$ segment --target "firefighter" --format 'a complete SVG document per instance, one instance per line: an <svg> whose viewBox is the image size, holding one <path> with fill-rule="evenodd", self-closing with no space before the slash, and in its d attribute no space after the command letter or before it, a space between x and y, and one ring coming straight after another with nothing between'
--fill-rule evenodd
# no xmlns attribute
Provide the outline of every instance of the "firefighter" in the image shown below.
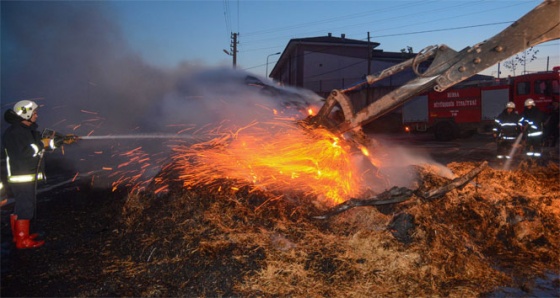
<svg viewBox="0 0 560 298"><path fill-rule="evenodd" d="M493 129L493 135L497 142L497 158L500 159L506 158L510 159L510 152L516 140L520 133L520 130L518 126L518 123L521 117L519 115L515 110L515 102L508 102L505 108L495 119L495 125Z"/></svg>
<svg viewBox="0 0 560 298"><path fill-rule="evenodd" d="M529 98L524 102L524 110L518 123L524 135L525 141L525 152L528 157L540 158L542 149L542 137L543 133L542 124L544 117L543 113L536 107L533 99Z"/></svg>
<svg viewBox="0 0 560 298"><path fill-rule="evenodd" d="M35 216L36 194L36 181L45 179L42 169L42 156L46 149L54 149L65 143L73 143L74 139L66 141L62 138L42 138L36 122L38 105L34 102L29 100L23 100L16 103L12 109L7 111L4 116L6 121L11 124L6 130L2 138L3 149L6 155L7 181L15 199L14 213L9 217L15 244L17 249L37 248L45 244L44 240L37 240L37 234L30 234L30 221Z"/></svg>
<svg viewBox="0 0 560 298"><path fill-rule="evenodd" d="M543 140L544 138L544 145L550 147L555 147L559 137L560 131L560 120L559 122L560 114L559 106L560 104L557 99L552 102L552 108L548 115L546 120L543 125L544 129L543 134L544 132Z"/></svg>

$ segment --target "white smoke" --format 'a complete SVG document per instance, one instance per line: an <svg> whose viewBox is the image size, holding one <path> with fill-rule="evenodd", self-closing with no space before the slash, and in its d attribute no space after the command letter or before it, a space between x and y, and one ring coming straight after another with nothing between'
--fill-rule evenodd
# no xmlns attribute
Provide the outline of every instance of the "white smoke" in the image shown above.
<svg viewBox="0 0 560 298"><path fill-rule="evenodd" d="M386 136L376 135L369 135L374 141L375 146L369 149L371 155L375 156L380 162L377 166L378 168L375 177L378 178L371 182L377 192L382 192L394 186L411 188L412 189L418 188L419 177L418 172L414 167L418 167L423 168L439 176L451 179L456 178L454 173L446 166L436 161L430 156L430 152L419 147L409 146L405 146L397 140Z"/></svg>
<svg viewBox="0 0 560 298"><path fill-rule="evenodd" d="M128 135L136 133L175 133L185 127L201 127L226 120L232 125L242 126L251 122L270 118L274 109L281 110L285 107L278 98L267 96L262 86L247 84L246 77L257 77L247 72L224 67L210 68L184 61L174 69L165 69L157 67L144 60L128 46L106 3L94 1L79 2L67 1L7 1L2 3L1 18L2 41L1 57L2 61L1 76L2 114L16 102L23 99L33 99L41 106L38 121L40 128L49 128L65 134L70 133L78 135ZM117 153L140 146L151 153L158 153L165 149L161 141L124 139L102 141L84 140L73 146L68 146L62 159L78 171L83 172L100 168L102 164L110 167L119 161L113 160Z"/></svg>

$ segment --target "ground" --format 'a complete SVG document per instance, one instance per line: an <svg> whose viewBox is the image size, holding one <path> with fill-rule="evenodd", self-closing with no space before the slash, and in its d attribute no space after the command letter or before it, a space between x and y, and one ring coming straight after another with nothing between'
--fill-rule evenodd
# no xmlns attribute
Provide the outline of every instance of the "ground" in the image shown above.
<svg viewBox="0 0 560 298"><path fill-rule="evenodd" d="M544 162L538 164L518 159L507 172L494 158L495 146L487 135L481 135L446 143L433 141L429 135L388 135L391 146L403 146L430 157L460 177L486 160L491 165L464 188L453 190L441 198L426 200L414 196L404 203L375 208L370 206L351 209L327 220L319 220L312 217L327 213L328 208L314 203L312 199L293 194L280 198L275 194L243 188L235 191L223 191L221 186L234 182L225 180L215 187L185 190L173 186L169 193L160 195L146 194L132 195L123 190L93 189L85 179L43 192L38 197L36 225L47 243L37 250L14 250L9 223L12 204L2 207L2 259L1 296L82 297L117 296L239 296L383 296L526 296L530 297L559 296L560 258L560 193L558 165L558 148L547 148ZM429 166L406 168L419 176L417 186L421 188L439 187L449 181Z"/></svg>

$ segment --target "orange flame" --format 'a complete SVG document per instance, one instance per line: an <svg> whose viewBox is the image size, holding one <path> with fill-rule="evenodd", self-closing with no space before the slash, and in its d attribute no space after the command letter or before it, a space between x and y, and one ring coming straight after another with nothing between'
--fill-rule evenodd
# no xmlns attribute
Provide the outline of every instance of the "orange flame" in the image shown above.
<svg viewBox="0 0 560 298"><path fill-rule="evenodd" d="M201 184L210 185L222 178L234 179L242 185L251 185L258 188L275 191L300 191L318 198L330 204L337 204L359 194L364 190L360 171L352 161L351 148L332 133L323 129L304 130L291 122L276 121L269 123L255 123L231 133L219 133L210 141L190 146L173 146L175 165L186 188Z"/></svg>
<svg viewBox="0 0 560 298"><path fill-rule="evenodd" d="M361 147L360 149L365 156L369 156L369 151L366 147L362 146Z"/></svg>

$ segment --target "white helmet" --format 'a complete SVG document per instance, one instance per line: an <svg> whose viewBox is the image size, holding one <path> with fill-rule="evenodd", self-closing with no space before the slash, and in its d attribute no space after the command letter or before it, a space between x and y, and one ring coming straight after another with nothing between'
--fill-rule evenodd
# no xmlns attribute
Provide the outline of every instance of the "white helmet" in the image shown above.
<svg viewBox="0 0 560 298"><path fill-rule="evenodd" d="M34 112L38 107L38 106L35 102L28 100L21 100L14 105L13 109L16 114L26 120L32 119L31 118Z"/></svg>
<svg viewBox="0 0 560 298"><path fill-rule="evenodd" d="M524 106L528 107L526 106L535 106L535 103L533 99L529 98L525 101Z"/></svg>
<svg viewBox="0 0 560 298"><path fill-rule="evenodd" d="M506 108L510 108L515 109L515 103L513 102L509 102L506 104Z"/></svg>

